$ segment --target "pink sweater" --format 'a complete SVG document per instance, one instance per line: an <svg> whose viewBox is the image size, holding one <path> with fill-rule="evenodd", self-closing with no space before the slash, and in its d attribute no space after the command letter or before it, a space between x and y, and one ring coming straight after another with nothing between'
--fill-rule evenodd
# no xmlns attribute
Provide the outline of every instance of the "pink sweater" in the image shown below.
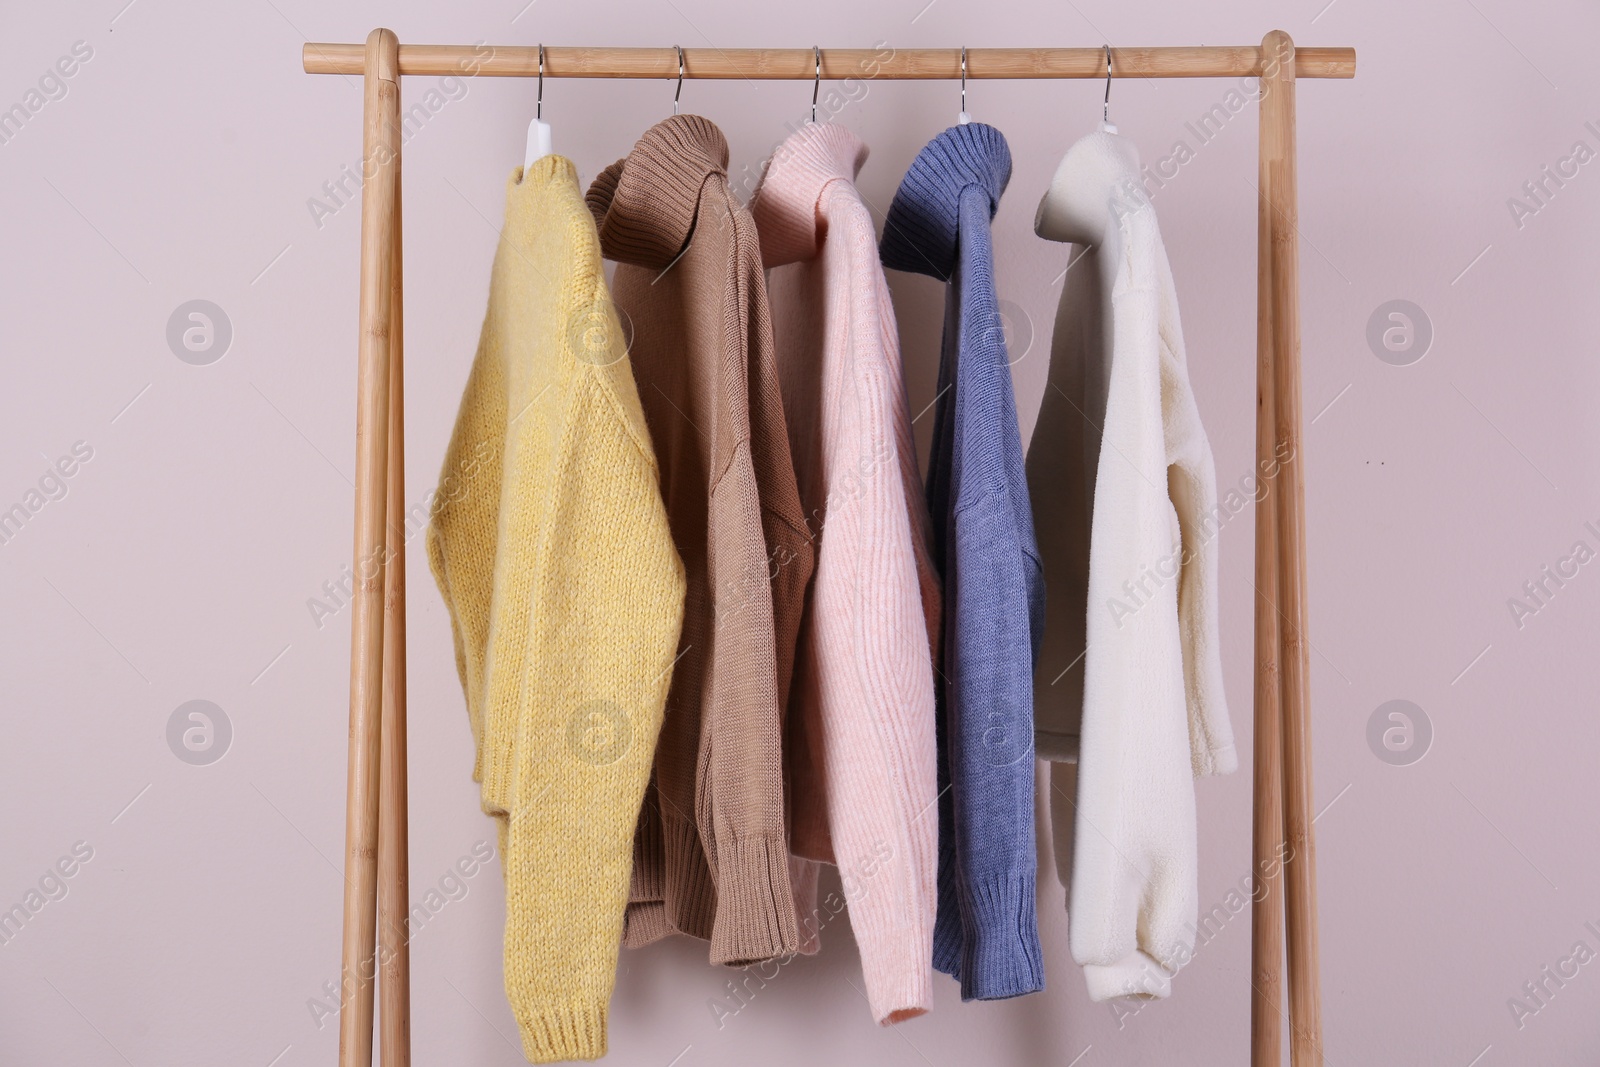
<svg viewBox="0 0 1600 1067"><path fill-rule="evenodd" d="M800 636L785 745L791 791L792 850L801 857L837 863L861 956L869 1005L880 1024L913 1017L929 1009L938 840L933 652L939 630L940 593L928 546L931 532L910 427L893 311L879 258L871 214L852 182L868 151L849 129L808 123L777 148L752 203L769 284L781 390L800 495L817 548L814 584Z"/></svg>

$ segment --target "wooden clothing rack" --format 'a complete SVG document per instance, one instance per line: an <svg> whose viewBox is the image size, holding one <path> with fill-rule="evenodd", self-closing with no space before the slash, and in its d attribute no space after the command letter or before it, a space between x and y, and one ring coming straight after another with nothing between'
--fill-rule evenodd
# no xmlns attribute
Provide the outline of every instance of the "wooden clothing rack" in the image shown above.
<svg viewBox="0 0 1600 1067"><path fill-rule="evenodd" d="M1259 47L909 49L887 55L872 49L699 49L400 45L393 31L379 28L362 44L304 44L302 62L307 73L363 75L364 89L355 538L347 809L339 1067L370 1067L373 1043L374 988L381 990L381 1064L404 1067L410 1064L406 756L400 79L403 74L636 78L774 79L872 79L1209 77L1260 78L1256 448L1263 491L1258 498L1255 545L1254 872L1257 883L1252 919L1252 1067L1279 1063L1284 1021L1289 1020L1293 1067L1320 1067L1323 1061L1312 810L1297 215L1295 85L1300 78L1352 78L1356 56L1352 48L1297 48L1284 31L1268 32ZM1288 1013L1284 1013L1281 963L1288 960Z"/></svg>

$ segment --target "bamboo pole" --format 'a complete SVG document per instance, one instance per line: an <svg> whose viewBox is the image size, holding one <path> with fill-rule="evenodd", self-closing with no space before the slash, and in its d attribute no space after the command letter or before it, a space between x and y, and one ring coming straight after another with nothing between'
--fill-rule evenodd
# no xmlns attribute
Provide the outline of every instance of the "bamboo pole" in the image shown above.
<svg viewBox="0 0 1600 1067"><path fill-rule="evenodd" d="M393 258L390 315L390 372L386 512L388 536L385 575L382 740L380 755L378 885L380 1036L380 1061L383 1067L410 1067L410 1013L407 747L406 742L406 533L403 366L403 250L400 152L397 147L394 163L394 202Z"/></svg>
<svg viewBox="0 0 1600 1067"><path fill-rule="evenodd" d="M1322 1067L1322 1039L1311 778L1307 587L1300 354L1294 48L1287 34L1274 30L1263 40L1263 50L1284 57L1262 74L1262 104L1273 127L1266 164L1270 175L1272 229L1274 386L1278 445L1285 455L1278 470L1276 510L1279 538L1279 596L1281 639L1284 830L1289 853L1284 869L1291 1061L1294 1067Z"/></svg>
<svg viewBox="0 0 1600 1067"><path fill-rule="evenodd" d="M1277 1067L1281 1064L1283 1004L1282 981L1284 922L1281 856L1283 814L1277 569L1278 564L1275 394L1273 327L1274 276L1272 255L1270 159L1274 157L1273 139L1276 131L1267 106L1259 109L1257 377L1255 563L1254 637L1255 661L1253 763L1253 841L1251 1067Z"/></svg>
<svg viewBox="0 0 1600 1067"><path fill-rule="evenodd" d="M1263 49L1252 46L1112 48L1112 77L1255 77L1263 74ZM973 79L1104 78L1107 72L1104 48L968 48L966 77ZM470 74L520 77L537 76L539 68L538 46L474 45L404 45L399 48L399 74L439 76ZM830 80L849 78L903 80L954 79L961 76L960 49L891 49L821 49L822 78ZM813 80L817 63L810 47L785 49L683 49L685 78L736 80ZM614 78L677 78L679 70L676 48L549 47L545 47L545 77ZM357 44L305 43L301 54L307 73L358 75L364 73L364 49ZM1299 77L1352 78L1356 69L1354 48L1298 48L1295 59Z"/></svg>
<svg viewBox="0 0 1600 1067"><path fill-rule="evenodd" d="M376 872L384 627L386 506L390 352L396 206L395 155L399 145L398 43L393 32L376 28L366 40L362 166L365 174L362 200L355 531L354 544L356 585L352 602L352 643L340 1030L340 1067L370 1067L372 1046Z"/></svg>

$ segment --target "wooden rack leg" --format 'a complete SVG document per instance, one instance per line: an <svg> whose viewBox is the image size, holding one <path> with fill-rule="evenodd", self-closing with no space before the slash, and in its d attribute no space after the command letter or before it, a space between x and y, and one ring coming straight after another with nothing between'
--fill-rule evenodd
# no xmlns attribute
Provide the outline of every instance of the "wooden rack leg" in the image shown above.
<svg viewBox="0 0 1600 1067"><path fill-rule="evenodd" d="M367 38L364 83L363 156L364 181L362 202L355 529L354 548L356 585L352 602L352 645L339 1060L341 1067L370 1067L372 1047L376 868L378 837L378 786L382 697L390 347L396 208L396 154L399 144L398 42L392 31L377 29Z"/></svg>
<svg viewBox="0 0 1600 1067"><path fill-rule="evenodd" d="M400 154L397 150L394 165L395 204L390 322L390 364L387 476L387 535L386 590L384 618L382 743L380 756L378 884L380 1064L384 1067L410 1067L408 816L406 724L406 533L403 362L403 240Z"/></svg>
<svg viewBox="0 0 1600 1067"><path fill-rule="evenodd" d="M1320 1067L1323 1061L1312 798L1312 781L1306 579L1298 265L1295 111L1295 53L1288 35L1275 30L1263 40L1264 73L1262 102L1274 131L1268 143L1273 290L1274 386L1278 445L1283 455L1277 478L1276 511L1279 539L1279 593L1281 640L1284 824L1288 853L1285 869L1287 954L1291 1032L1291 1061L1294 1067Z"/></svg>
<svg viewBox="0 0 1600 1067"><path fill-rule="evenodd" d="M1284 922L1282 869L1283 815L1278 605L1278 564L1275 394L1273 327L1274 276L1272 265L1269 147L1273 133L1267 107L1259 107L1260 151L1258 211L1258 262L1256 475L1258 486L1255 521L1254 624L1255 646L1253 824L1252 988L1251 1009L1251 1067L1281 1067L1283 1004L1282 977Z"/></svg>

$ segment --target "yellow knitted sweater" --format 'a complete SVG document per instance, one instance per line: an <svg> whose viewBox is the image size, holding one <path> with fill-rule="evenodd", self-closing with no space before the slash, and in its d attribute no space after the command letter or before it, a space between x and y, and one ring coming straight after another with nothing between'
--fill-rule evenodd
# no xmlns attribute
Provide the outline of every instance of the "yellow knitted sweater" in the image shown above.
<svg viewBox="0 0 1600 1067"><path fill-rule="evenodd" d="M481 336L434 499L427 543L430 566L450 612L457 662L477 750L474 778L481 783L482 808L498 820L506 885L505 982L528 1060L596 1059L606 1050L606 1019L627 900L634 829L654 752L682 620L685 580L662 503L658 471L616 314L610 302L594 223L569 160L551 155L512 175Z"/></svg>

